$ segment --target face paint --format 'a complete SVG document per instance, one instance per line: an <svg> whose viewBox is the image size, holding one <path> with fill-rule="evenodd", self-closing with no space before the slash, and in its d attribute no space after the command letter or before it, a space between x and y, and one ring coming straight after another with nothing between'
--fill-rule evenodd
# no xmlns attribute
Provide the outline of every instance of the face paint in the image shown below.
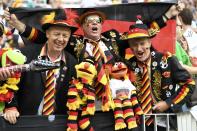
<svg viewBox="0 0 197 131"><path fill-rule="evenodd" d="M102 22L102 18L97 15L91 15L87 17L86 16L85 22L86 24L93 23L97 23L101 24Z"/></svg>
<svg viewBox="0 0 197 131"><path fill-rule="evenodd" d="M93 40L97 40L100 39L102 31L102 19L97 15L91 15L86 17L84 22L82 26L84 34L84 36L88 38Z"/></svg>

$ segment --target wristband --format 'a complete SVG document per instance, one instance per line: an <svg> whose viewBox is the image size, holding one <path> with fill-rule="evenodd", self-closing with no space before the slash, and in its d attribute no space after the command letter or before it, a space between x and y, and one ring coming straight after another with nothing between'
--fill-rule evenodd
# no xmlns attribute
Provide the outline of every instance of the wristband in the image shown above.
<svg viewBox="0 0 197 131"><path fill-rule="evenodd" d="M163 15L166 20L170 20L169 19L166 15L165 13L164 15Z"/></svg>

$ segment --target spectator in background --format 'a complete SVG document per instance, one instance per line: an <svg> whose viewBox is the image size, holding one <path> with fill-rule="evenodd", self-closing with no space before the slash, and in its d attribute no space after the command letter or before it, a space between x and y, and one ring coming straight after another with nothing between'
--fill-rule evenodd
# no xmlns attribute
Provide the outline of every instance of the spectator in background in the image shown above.
<svg viewBox="0 0 197 131"><path fill-rule="evenodd" d="M112 0L112 4L122 4L122 0Z"/></svg>
<svg viewBox="0 0 197 131"><path fill-rule="evenodd" d="M176 40L177 38L176 45L176 55L179 61L184 68L192 75L195 80L196 83L196 81L197 67L192 66L192 65L189 54L189 48L188 43L184 36L183 35L184 32L182 28L182 22L177 18L176 35ZM197 88L195 88L194 92L191 97L190 101L187 102L187 104L183 105L182 108L183 111L187 111L191 108L192 110L196 104L197 106Z"/></svg>
<svg viewBox="0 0 197 131"><path fill-rule="evenodd" d="M184 50L185 53L183 54L181 52L180 55L181 55L185 55L184 54L187 55L190 62L189 53L189 49L188 44L186 40L183 35L182 23L181 22L178 18L177 16L176 23L176 40L177 44L176 42L176 47L181 47L181 50ZM179 55L177 55L179 59L180 58L182 57L180 56L179 58ZM185 64L185 62L182 63ZM189 65L191 65L190 63Z"/></svg>
<svg viewBox="0 0 197 131"><path fill-rule="evenodd" d="M51 7L52 8L62 8L62 4L61 6L62 2L62 0L49 0L49 4Z"/></svg>
<svg viewBox="0 0 197 131"><path fill-rule="evenodd" d="M48 2L47 2L50 6L52 8L80 8L81 6L81 4L82 0L48 0Z"/></svg>
<svg viewBox="0 0 197 131"><path fill-rule="evenodd" d="M104 6L108 5L112 5L112 0L100 0L102 3L101 7L103 5Z"/></svg>
<svg viewBox="0 0 197 131"><path fill-rule="evenodd" d="M5 80L10 77L11 77L12 74L13 76L13 73L8 70L0 70L0 82L4 81ZM0 23L0 49L2 52L2 48L4 47L4 27L3 23Z"/></svg>
<svg viewBox="0 0 197 131"><path fill-rule="evenodd" d="M111 0L82 0L81 5L82 8L95 7L101 6L105 6L111 4L111 1L110 3Z"/></svg>
<svg viewBox="0 0 197 131"><path fill-rule="evenodd" d="M11 7L16 8L22 7L33 8L34 6L34 4L32 0L16 0L11 2Z"/></svg>
<svg viewBox="0 0 197 131"><path fill-rule="evenodd" d="M4 35L4 26L2 22L0 22L0 50L2 48L4 43L3 39Z"/></svg>
<svg viewBox="0 0 197 131"><path fill-rule="evenodd" d="M49 8L50 7L49 3L48 5L46 0L33 0L34 6L35 7Z"/></svg>
<svg viewBox="0 0 197 131"><path fill-rule="evenodd" d="M127 4L128 2L128 0L122 0L123 5L124 4Z"/></svg>
<svg viewBox="0 0 197 131"><path fill-rule="evenodd" d="M189 55L191 58L192 64L195 65L197 58L197 51L196 53L197 47L197 42L196 44L197 38L197 34L193 29L191 25L192 24L193 16L192 11L191 13L190 9L186 8L184 9L179 13L178 18L180 21L182 25L183 38L185 38L186 42L187 40L189 51Z"/></svg>
<svg viewBox="0 0 197 131"><path fill-rule="evenodd" d="M81 6L81 4L82 0L62 0L62 7L65 8L80 8Z"/></svg>

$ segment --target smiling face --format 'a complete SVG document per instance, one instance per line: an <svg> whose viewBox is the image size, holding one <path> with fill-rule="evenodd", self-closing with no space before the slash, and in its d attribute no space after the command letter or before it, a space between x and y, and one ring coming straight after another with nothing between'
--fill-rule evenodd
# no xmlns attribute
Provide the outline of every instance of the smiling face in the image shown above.
<svg viewBox="0 0 197 131"><path fill-rule="evenodd" d="M139 38L137 39L130 39L128 40L130 48L131 49L138 60L138 61L142 62L146 62L150 56L151 52L150 50L151 44L151 42L149 38Z"/></svg>
<svg viewBox="0 0 197 131"><path fill-rule="evenodd" d="M82 25L83 30L85 37L90 38L88 39L96 40L100 39L101 34L102 30L102 18L97 15L90 15L86 17Z"/></svg>
<svg viewBox="0 0 197 131"><path fill-rule="evenodd" d="M71 30L67 27L57 26L51 26L50 28L46 30L46 36L48 39L48 50L50 51L57 52L61 52L66 46L69 40L71 34Z"/></svg>

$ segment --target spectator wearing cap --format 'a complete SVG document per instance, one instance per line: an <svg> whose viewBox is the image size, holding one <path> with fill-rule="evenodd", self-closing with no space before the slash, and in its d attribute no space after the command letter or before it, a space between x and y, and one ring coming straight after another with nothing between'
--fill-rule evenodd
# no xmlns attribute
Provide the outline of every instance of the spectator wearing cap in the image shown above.
<svg viewBox="0 0 197 131"><path fill-rule="evenodd" d="M129 47L133 52L134 56L129 60L131 68L135 73L137 80L134 84L136 86L138 99L139 99L141 106L145 114L152 114L153 112L160 113L169 113L176 112L180 111L182 105L189 100L195 86L193 81L189 73L181 66L179 62L175 56L168 52L164 53L161 53L155 50L152 45L150 40L152 36L149 34L147 26L141 21L139 20L135 24L131 25L128 32L121 38L124 42L125 46ZM146 130L150 131L154 130L153 126L154 120L152 117L147 117L145 120L146 126ZM166 130L165 128L158 126L159 130ZM176 89L176 87L178 84L180 88Z"/></svg>
<svg viewBox="0 0 197 131"><path fill-rule="evenodd" d="M82 13L79 18L79 23L83 31L84 35L82 36L76 36L76 44L74 48L75 54L79 61L83 61L84 58L91 57L89 56L94 57L95 61L95 65L98 73L97 72L97 77L94 83L94 87L96 94L96 102L95 100L96 110L95 115L94 117L89 124L87 122L81 121L80 123L87 126L84 128L87 129L92 126L93 126L95 130L102 130L109 131L114 130L114 121L115 121L113 116L112 107L110 100L111 98L110 94L107 94L107 88L106 86L108 82L108 80L106 77L106 73L103 65L114 59L114 56L118 54L118 48L115 41L115 38L118 37L118 33L113 31L109 31L108 33L109 37L105 38L102 34L102 27L106 17L104 13L94 9L87 9L82 12ZM105 123L105 129L102 129L102 125Z"/></svg>
<svg viewBox="0 0 197 131"><path fill-rule="evenodd" d="M33 60L38 58L55 62L61 61L64 65L57 69L53 70L54 76L50 79L55 81L49 85L53 85L51 89L53 92L47 96L52 99L45 103L45 95L47 94L45 91L46 87L45 87L48 82L48 75L49 71L43 72L26 72L22 74L20 83L19 84L19 91L15 95L14 99L10 103L6 105L6 109L4 114L4 118L12 124L16 123L17 119L15 119L21 115L47 115L58 114L67 115L67 109L65 105L67 100L67 93L69 85L69 82L75 74L75 70L74 67L76 63L76 59L70 54L64 50L69 43L69 39L73 32L77 29L74 25L70 23L69 13L62 9L58 13L52 12L51 14L44 16L44 19L42 27L46 34L47 42L43 45L30 45L25 47L20 50L27 58L27 64ZM48 103L50 108L45 107L46 103Z"/></svg>

